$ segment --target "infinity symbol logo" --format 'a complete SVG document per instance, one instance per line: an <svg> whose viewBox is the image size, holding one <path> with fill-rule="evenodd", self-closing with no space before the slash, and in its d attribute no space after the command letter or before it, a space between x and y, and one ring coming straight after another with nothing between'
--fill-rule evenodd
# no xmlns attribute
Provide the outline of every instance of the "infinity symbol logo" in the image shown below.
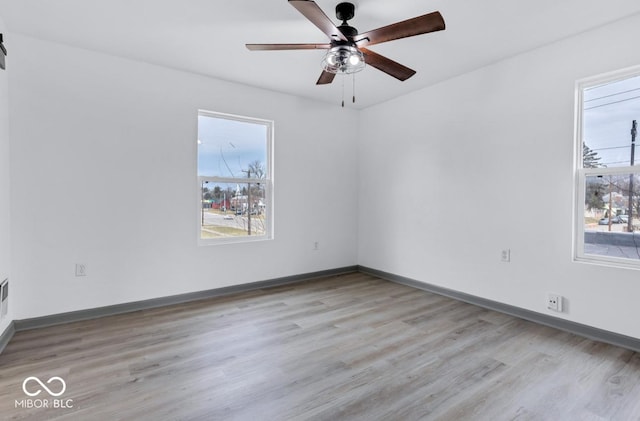
<svg viewBox="0 0 640 421"><path fill-rule="evenodd" d="M66 385L65 381L61 378L56 376L51 378L47 380L47 384L49 384L53 381L58 381L62 384L62 389L56 393L50 390L39 378L31 376L27 378L23 381L22 387L25 394L29 396L36 396L40 394L42 390L38 390L33 393L29 392L26 387L28 382L33 381L37 382L41 387L43 389L52 396L56 397L60 396L64 393L66 389Z"/></svg>

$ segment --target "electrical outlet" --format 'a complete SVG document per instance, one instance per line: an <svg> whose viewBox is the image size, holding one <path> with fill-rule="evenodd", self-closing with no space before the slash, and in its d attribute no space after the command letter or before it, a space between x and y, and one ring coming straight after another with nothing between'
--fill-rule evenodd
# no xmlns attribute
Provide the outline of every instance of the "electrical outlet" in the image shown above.
<svg viewBox="0 0 640 421"><path fill-rule="evenodd" d="M85 264L76 264L75 271L75 275L76 277L87 276L87 269Z"/></svg>
<svg viewBox="0 0 640 421"><path fill-rule="evenodd" d="M510 262L510 249L503 249L501 253L501 261L504 262Z"/></svg>
<svg viewBox="0 0 640 421"><path fill-rule="evenodd" d="M554 311L558 312L562 312L562 296L555 294L550 294L552 293L548 294L547 304L547 308Z"/></svg>
<svg viewBox="0 0 640 421"><path fill-rule="evenodd" d="M315 241L313 246L313 250L315 251L319 250L319 242L317 241Z"/></svg>

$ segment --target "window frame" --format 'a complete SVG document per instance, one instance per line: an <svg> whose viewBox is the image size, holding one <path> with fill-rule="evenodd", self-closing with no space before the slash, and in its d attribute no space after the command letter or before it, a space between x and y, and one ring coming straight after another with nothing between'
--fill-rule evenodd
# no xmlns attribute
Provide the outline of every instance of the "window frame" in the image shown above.
<svg viewBox="0 0 640 421"><path fill-rule="evenodd" d="M640 165L631 165L611 167L593 168L583 168L583 161L584 91L590 88L635 77L640 76L640 66L635 66L585 78L577 81L575 90L574 171L575 175L573 225L573 261L579 262L621 268L640 269L640 260L584 253L585 225L584 221L587 177L592 176L608 176L636 174L640 176ZM640 141L635 145L640 147Z"/></svg>
<svg viewBox="0 0 640 421"><path fill-rule="evenodd" d="M274 222L273 155L274 131L275 124L273 120L263 119L198 109L197 117L203 116L231 120L245 123L258 124L266 127L266 152L265 177L260 179L256 178L227 177L213 176L199 176L198 171L198 140L196 136L196 151L197 205L197 237L199 246L243 243L274 240ZM265 190L265 234L259 235L248 235L214 238L202 238L201 233L202 228L203 202L202 187L205 182L213 183L248 184L264 184Z"/></svg>

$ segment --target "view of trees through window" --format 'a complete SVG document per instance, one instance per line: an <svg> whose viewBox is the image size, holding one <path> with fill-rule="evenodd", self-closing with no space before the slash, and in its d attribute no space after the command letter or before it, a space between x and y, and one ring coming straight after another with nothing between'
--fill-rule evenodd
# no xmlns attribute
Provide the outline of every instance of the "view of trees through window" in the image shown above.
<svg viewBox="0 0 640 421"><path fill-rule="evenodd" d="M640 260L640 172L636 164L636 148L637 122L640 118L640 74L586 87L582 90L581 122L582 144L582 167L579 171L583 208L579 210L583 223L579 233L582 237L579 254L606 258Z"/></svg>
<svg viewBox="0 0 640 421"><path fill-rule="evenodd" d="M271 122L200 111L198 117L198 177L200 193L200 240L224 239L229 240L253 237L270 237L270 175L269 166L271 130Z"/></svg>

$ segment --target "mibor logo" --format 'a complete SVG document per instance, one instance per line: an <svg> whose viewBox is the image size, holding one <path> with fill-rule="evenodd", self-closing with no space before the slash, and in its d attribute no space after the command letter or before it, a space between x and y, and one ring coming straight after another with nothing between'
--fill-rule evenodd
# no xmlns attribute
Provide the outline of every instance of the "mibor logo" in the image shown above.
<svg viewBox="0 0 640 421"><path fill-rule="evenodd" d="M68 409L73 408L73 399L66 399L58 398L66 392L66 383L61 377L55 376L50 378L45 382L34 376L29 376L22 383L22 391L31 398L15 400L15 408L31 409L34 408L39 409L43 408L48 409Z"/></svg>
<svg viewBox="0 0 640 421"><path fill-rule="evenodd" d="M66 388L66 383L62 378L55 376L47 380L46 384L51 384L52 382L56 382L60 383L60 391L56 392L53 391L38 378L32 376L28 377L23 381L22 388L25 394L32 397L38 396L42 391L43 388L50 396L56 397L60 396L65 392ZM27 387L28 384L33 382L37 383L40 387L34 392L30 392Z"/></svg>

